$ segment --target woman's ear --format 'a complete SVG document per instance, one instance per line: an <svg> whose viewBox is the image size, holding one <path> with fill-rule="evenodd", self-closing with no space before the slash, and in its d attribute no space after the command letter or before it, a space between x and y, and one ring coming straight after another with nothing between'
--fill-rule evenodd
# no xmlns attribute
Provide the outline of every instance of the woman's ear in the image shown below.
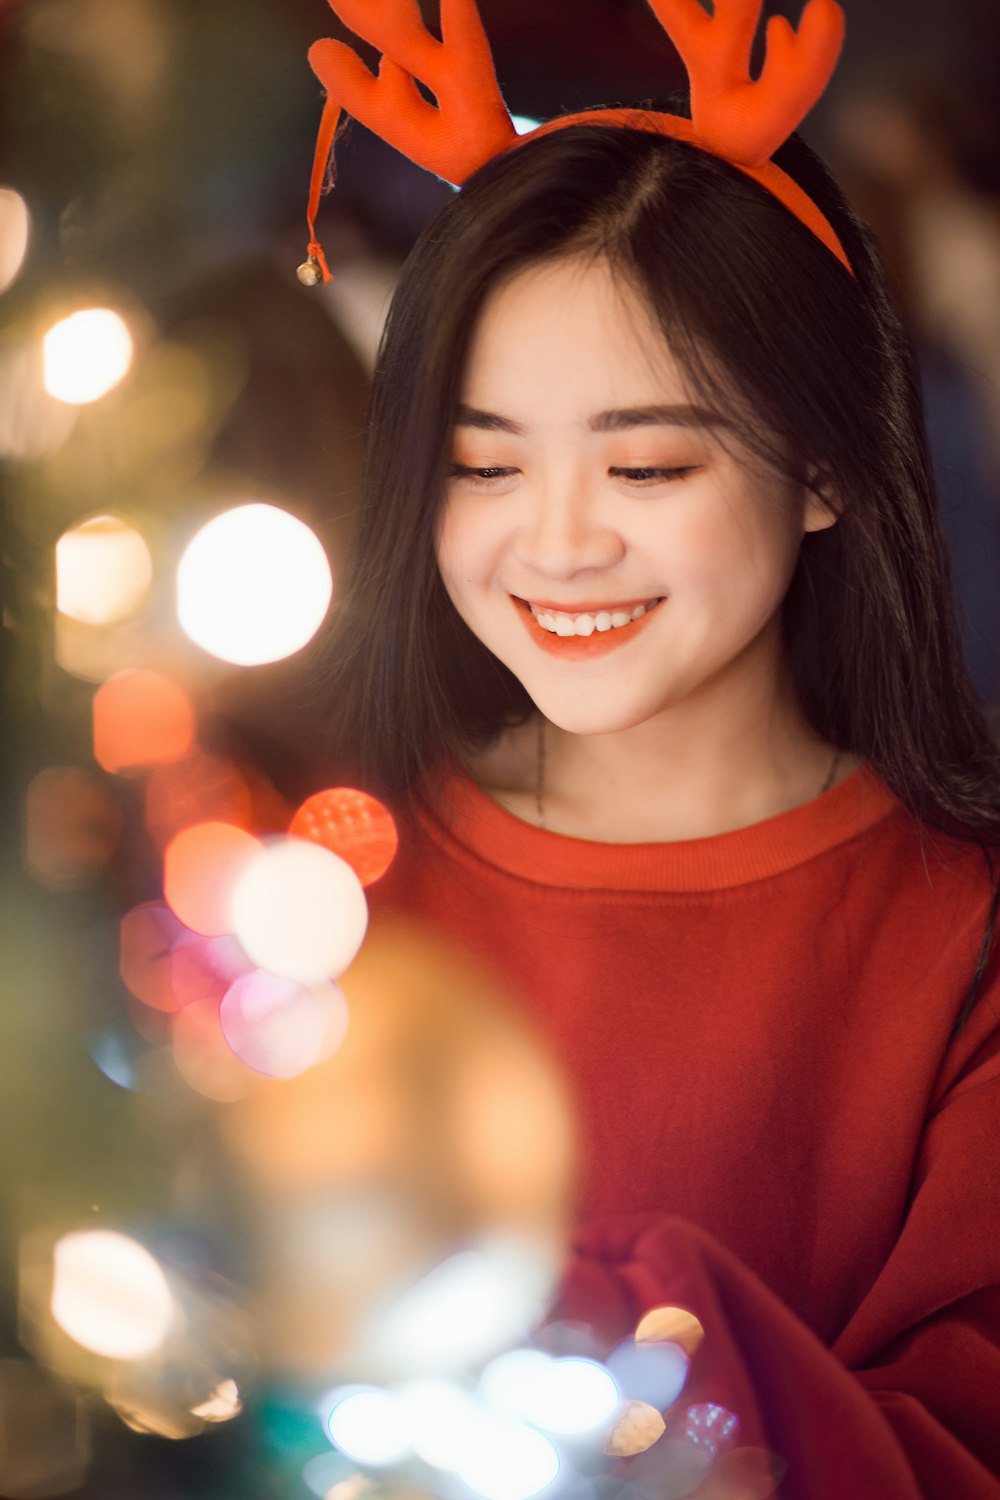
<svg viewBox="0 0 1000 1500"><path fill-rule="evenodd" d="M815 466L811 466L807 473L804 493L803 532L813 532L827 529L836 524L842 514L843 504L829 473Z"/></svg>

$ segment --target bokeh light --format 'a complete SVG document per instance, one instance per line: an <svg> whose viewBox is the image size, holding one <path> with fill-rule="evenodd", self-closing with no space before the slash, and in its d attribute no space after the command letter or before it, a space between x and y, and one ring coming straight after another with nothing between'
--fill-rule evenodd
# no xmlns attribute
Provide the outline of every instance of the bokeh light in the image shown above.
<svg viewBox="0 0 1000 1500"><path fill-rule="evenodd" d="M164 893L171 910L189 929L206 936L230 934L236 930L234 896L241 879L262 851L259 841L244 829L222 822L207 822L185 829L170 842L164 854Z"/></svg>
<svg viewBox="0 0 1000 1500"><path fill-rule="evenodd" d="M373 1356L401 1373L455 1374L475 1366L525 1334L540 1319L551 1291L553 1266L540 1245L524 1240L500 1236L449 1257L381 1309L373 1318L368 1333L368 1346Z"/></svg>
<svg viewBox="0 0 1000 1500"><path fill-rule="evenodd" d="M517 1350L501 1356L487 1367L481 1378L481 1388L492 1404L511 1410L530 1422L551 1432L567 1436L585 1433L608 1424L620 1406L620 1391L609 1371L596 1361L578 1357L552 1358L533 1350Z"/></svg>
<svg viewBox="0 0 1000 1500"><path fill-rule="evenodd" d="M60 536L55 548L56 602L59 613L85 624L105 626L122 620L135 612L147 596L153 577L152 561L148 546L138 530L122 517L102 513L81 522Z"/></svg>
<svg viewBox="0 0 1000 1500"><path fill-rule="evenodd" d="M193 743L195 732L195 714L190 698L181 686L159 673L146 669L135 669L115 674L98 688L93 701L94 757L102 768L113 773L138 769L160 762L176 760L185 755Z"/></svg>
<svg viewBox="0 0 1000 1500"><path fill-rule="evenodd" d="M343 973L359 950L368 924L367 904L361 884L348 864L327 849L298 839L282 839L261 848L240 875L232 895L233 930L247 953L262 969L309 984Z"/></svg>
<svg viewBox="0 0 1000 1500"><path fill-rule="evenodd" d="M470 1458L470 1445L475 1443L481 1412L471 1397L461 1386L446 1380L428 1377L408 1382L396 1389L395 1394L410 1430L415 1451L424 1461L443 1471L456 1471Z"/></svg>
<svg viewBox="0 0 1000 1500"><path fill-rule="evenodd" d="M34 879L51 891L74 891L100 875L118 847L121 830L121 814L109 791L92 772L80 767L51 767L36 774L27 788L24 830L24 864Z"/></svg>
<svg viewBox="0 0 1000 1500"><path fill-rule="evenodd" d="M133 341L127 325L119 314L108 308L93 308L76 312L56 323L46 334L43 341L44 385L49 395L69 405L89 404L103 397L121 381L130 368L133 355Z"/></svg>
<svg viewBox="0 0 1000 1500"><path fill-rule="evenodd" d="M478 1428L476 1441L458 1470L459 1475L472 1490L486 1500L527 1500L545 1490L561 1472L559 1454L549 1439L534 1429L512 1421L484 1418Z"/></svg>
<svg viewBox="0 0 1000 1500"><path fill-rule="evenodd" d="M51 1309L54 1320L76 1343L97 1354L116 1360L136 1360L153 1353L163 1342L174 1319L174 1303L164 1273L152 1255L134 1239L114 1231L86 1230L70 1233L59 1240L54 1249Z"/></svg>
<svg viewBox="0 0 1000 1500"><path fill-rule="evenodd" d="M252 798L246 777L234 762L194 746L191 753L176 761L152 767L146 783L145 808L147 828L159 846L164 847L174 835L193 824L212 821L233 824L245 828L251 827Z"/></svg>
<svg viewBox="0 0 1000 1500"><path fill-rule="evenodd" d="M294 1078L333 1054L345 1035L348 1021L347 1008L341 991L331 982L308 987L259 969L236 980L227 992L220 1006L220 1022L223 1034L235 1054L250 1070L274 1078Z"/></svg>
<svg viewBox="0 0 1000 1500"><path fill-rule="evenodd" d="M704 1329L696 1316L686 1309L673 1306L665 1306L649 1310L643 1315L636 1329L635 1339L638 1344L667 1342L679 1345L690 1357L694 1356L704 1339Z"/></svg>
<svg viewBox="0 0 1000 1500"><path fill-rule="evenodd" d="M331 1439L339 1450L358 1463L379 1467L399 1462L412 1448L412 1435L403 1405L390 1391L370 1388L346 1388L343 1392L333 1394L326 1423Z"/></svg>
<svg viewBox="0 0 1000 1500"><path fill-rule="evenodd" d="M222 1423L231 1420L241 1412L243 1403L236 1382L231 1379L225 1379L213 1391L207 1399L192 1408L192 1415L212 1424Z"/></svg>
<svg viewBox="0 0 1000 1500"><path fill-rule="evenodd" d="M27 251L30 233L30 214L27 204L21 194L9 187L0 187L0 294L14 282L22 267Z"/></svg>
<svg viewBox="0 0 1000 1500"><path fill-rule="evenodd" d="M632 1457L647 1451L661 1438L667 1427L662 1415L656 1408L642 1401L631 1400L626 1402L620 1416L605 1441L604 1452L615 1457Z"/></svg>
<svg viewBox="0 0 1000 1500"><path fill-rule="evenodd" d="M624 1398L646 1402L662 1412L677 1400L686 1385L691 1360L679 1345L673 1343L637 1344L632 1338L616 1346L605 1363L618 1384Z"/></svg>
<svg viewBox="0 0 1000 1500"><path fill-rule="evenodd" d="M351 866L363 886L371 885L384 874L394 858L398 845L398 833L392 816L382 803L368 794L352 788L340 787L315 793L300 806L289 827L290 835L316 843L332 851Z"/></svg>
<svg viewBox="0 0 1000 1500"><path fill-rule="evenodd" d="M685 1410L682 1421L675 1435L710 1454L714 1460L720 1453L732 1448L737 1440L740 1423L738 1415L713 1402L702 1402L691 1405Z"/></svg>
<svg viewBox="0 0 1000 1500"><path fill-rule="evenodd" d="M177 1073L192 1090L204 1098L219 1103L232 1104L242 1099L247 1092L248 1074L227 1043L220 1029L218 1003L211 998L188 1004L174 1016L172 1032L172 1054Z"/></svg>
<svg viewBox="0 0 1000 1500"><path fill-rule="evenodd" d="M329 562L320 540L301 520L276 506L256 502L228 510L207 523L190 542L180 561L177 576L178 617L183 630L193 642L218 659L237 665L252 666L287 658L305 646L322 624L332 599L333 583Z"/></svg>
<svg viewBox="0 0 1000 1500"><path fill-rule="evenodd" d="M207 997L219 1002L234 981L253 967L235 940L227 936L208 938L193 932L162 902L147 902L130 910L120 923L119 965L121 977L132 995L154 1010L170 1013Z"/></svg>

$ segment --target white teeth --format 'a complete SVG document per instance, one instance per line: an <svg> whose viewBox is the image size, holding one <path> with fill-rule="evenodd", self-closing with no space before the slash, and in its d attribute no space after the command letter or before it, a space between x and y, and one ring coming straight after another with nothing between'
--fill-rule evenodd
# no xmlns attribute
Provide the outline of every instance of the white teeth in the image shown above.
<svg viewBox="0 0 1000 1500"><path fill-rule="evenodd" d="M575 636L588 637L595 632L604 632L622 627L642 617L652 605L639 604L630 612L623 610L608 611L602 610L595 613L583 613L578 615L542 610L533 605L529 606L537 623L548 632L564 638Z"/></svg>

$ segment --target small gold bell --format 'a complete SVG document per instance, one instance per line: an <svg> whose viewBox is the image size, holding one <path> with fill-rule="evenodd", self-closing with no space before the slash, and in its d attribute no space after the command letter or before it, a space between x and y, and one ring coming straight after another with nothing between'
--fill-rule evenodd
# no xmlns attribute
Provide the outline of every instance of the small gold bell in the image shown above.
<svg viewBox="0 0 1000 1500"><path fill-rule="evenodd" d="M307 287L314 287L322 281L322 272L316 256L310 255L308 259L297 268L297 277L301 284Z"/></svg>

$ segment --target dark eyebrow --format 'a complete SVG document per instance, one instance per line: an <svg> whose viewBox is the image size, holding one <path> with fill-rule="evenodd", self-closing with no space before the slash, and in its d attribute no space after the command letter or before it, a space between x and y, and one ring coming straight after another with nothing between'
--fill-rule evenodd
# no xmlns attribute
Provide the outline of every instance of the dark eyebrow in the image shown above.
<svg viewBox="0 0 1000 1500"><path fill-rule="evenodd" d="M638 427L668 425L689 428L709 428L727 425L723 416L707 409L685 404L673 404L621 409L603 412L590 419L588 425L594 432L614 432Z"/></svg>
<svg viewBox="0 0 1000 1500"><path fill-rule="evenodd" d="M500 415L460 405L456 412L455 425L475 428L481 430L505 432L521 436L527 431L520 423Z"/></svg>
<svg viewBox="0 0 1000 1500"><path fill-rule="evenodd" d="M587 425L593 432L616 432L638 427L669 425L690 428L709 428L728 425L721 415L704 408L685 404L671 404L619 409L602 412L591 418ZM525 435L526 429L522 424L496 413L460 406L456 415L456 425L491 431L500 431L519 436Z"/></svg>

